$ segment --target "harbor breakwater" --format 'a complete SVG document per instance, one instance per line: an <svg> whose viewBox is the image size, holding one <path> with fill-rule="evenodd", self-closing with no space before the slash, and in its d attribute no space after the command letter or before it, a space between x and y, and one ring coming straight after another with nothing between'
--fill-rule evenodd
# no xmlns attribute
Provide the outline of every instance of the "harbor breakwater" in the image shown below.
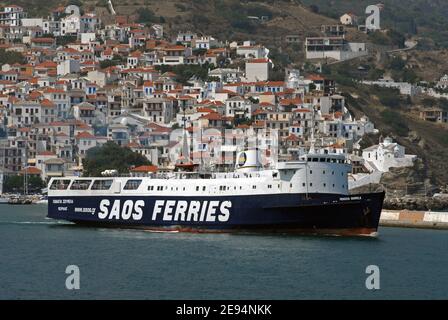
<svg viewBox="0 0 448 320"><path fill-rule="evenodd" d="M448 229L448 212L419 211L401 210L383 210L381 214L380 221L380 226L403 227L417 228L438 229Z"/></svg>

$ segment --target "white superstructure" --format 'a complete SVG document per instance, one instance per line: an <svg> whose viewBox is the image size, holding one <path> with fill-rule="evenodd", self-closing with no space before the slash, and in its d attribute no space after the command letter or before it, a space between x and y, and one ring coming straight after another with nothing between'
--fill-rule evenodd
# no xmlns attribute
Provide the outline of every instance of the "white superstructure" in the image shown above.
<svg viewBox="0 0 448 320"><path fill-rule="evenodd" d="M108 194L117 196L156 195L162 196L177 195L191 197L272 194L282 194L286 193L303 194L314 193L347 195L348 191L348 174L351 170L351 165L347 163L344 155L336 154L309 154L302 157L299 161L278 163L276 167L271 169L263 169L257 149L239 152L235 172L203 174L198 173L178 172L163 174L140 178L130 177L82 178L72 177L53 179L50 184L49 196L60 196L67 195L74 196L88 195L95 196Z"/></svg>

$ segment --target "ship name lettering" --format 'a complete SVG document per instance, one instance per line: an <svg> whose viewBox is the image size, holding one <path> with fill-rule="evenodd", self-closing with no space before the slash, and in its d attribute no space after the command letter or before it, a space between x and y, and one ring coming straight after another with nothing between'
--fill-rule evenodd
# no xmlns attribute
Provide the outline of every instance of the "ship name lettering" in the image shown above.
<svg viewBox="0 0 448 320"><path fill-rule="evenodd" d="M161 218L164 221L177 221L200 222L225 222L229 220L230 216L230 209L232 206L232 201L192 201L178 200L180 201L172 200L156 200L153 208L152 219L154 221Z"/></svg>
<svg viewBox="0 0 448 320"><path fill-rule="evenodd" d="M128 200L122 201L117 199L111 203L111 201L107 199L103 199L100 203L99 207L98 218L101 219L118 220L120 219L127 220L131 219L135 221L141 220L143 217L143 207L145 206L145 202L142 200L133 201L135 200Z"/></svg>

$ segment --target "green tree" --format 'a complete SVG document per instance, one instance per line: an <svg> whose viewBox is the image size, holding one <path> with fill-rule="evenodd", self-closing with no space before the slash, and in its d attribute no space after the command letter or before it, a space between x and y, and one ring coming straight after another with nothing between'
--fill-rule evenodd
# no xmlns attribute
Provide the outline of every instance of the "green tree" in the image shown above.
<svg viewBox="0 0 448 320"><path fill-rule="evenodd" d="M402 58L397 56L392 59L389 64L389 68L393 69L394 70L401 70L405 67L406 63Z"/></svg>
<svg viewBox="0 0 448 320"><path fill-rule="evenodd" d="M114 60L103 60L101 61L100 62L100 67L101 69L105 69L112 66L116 66L119 62Z"/></svg>
<svg viewBox="0 0 448 320"><path fill-rule="evenodd" d="M406 122L401 115L401 114L395 111L391 110L386 110L380 113L383 120L383 123L390 127L393 132L394 133L398 135L403 137L407 136L408 132L409 132L409 128Z"/></svg>
<svg viewBox="0 0 448 320"><path fill-rule="evenodd" d="M128 173L132 166L149 165L151 164L147 158L138 153L133 152L130 148L120 146L113 142L108 142L100 147L95 147L88 150L86 156L83 160L84 176L100 176L102 171L114 169L121 173Z"/></svg>
<svg viewBox="0 0 448 320"><path fill-rule="evenodd" d="M6 177L4 183L4 191L12 193L16 192L23 193L24 183L24 175L12 175ZM46 186L45 182L38 176L30 175L28 178L28 192L40 192L40 190Z"/></svg>
<svg viewBox="0 0 448 320"><path fill-rule="evenodd" d="M84 3L80 0L69 0L68 3L68 5L75 5L81 7L83 4Z"/></svg>
<svg viewBox="0 0 448 320"><path fill-rule="evenodd" d="M0 65L7 64L13 64L18 63L22 64L26 62L25 61L24 57L21 53L13 51L5 51L4 49L0 49Z"/></svg>
<svg viewBox="0 0 448 320"><path fill-rule="evenodd" d="M148 8L140 8L138 11L138 17L137 21L140 23L150 23L155 22L158 20L156 16L152 10Z"/></svg>
<svg viewBox="0 0 448 320"><path fill-rule="evenodd" d="M187 84L191 77L195 76L202 80L206 80L208 76L208 68L213 69L215 65L206 63L203 65L178 65L174 66L164 65L156 66L157 70L163 73L168 72L172 72L176 74L176 80L183 84Z"/></svg>

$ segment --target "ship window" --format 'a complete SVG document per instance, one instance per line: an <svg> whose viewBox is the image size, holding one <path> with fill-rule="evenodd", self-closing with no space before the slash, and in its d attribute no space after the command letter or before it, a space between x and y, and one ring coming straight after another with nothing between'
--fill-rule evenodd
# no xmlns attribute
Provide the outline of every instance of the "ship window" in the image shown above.
<svg viewBox="0 0 448 320"><path fill-rule="evenodd" d="M293 186L291 182L290 185L291 189Z"/></svg>
<svg viewBox="0 0 448 320"><path fill-rule="evenodd" d="M157 191L162 191L163 190L163 186L158 186L157 189Z"/></svg>
<svg viewBox="0 0 448 320"><path fill-rule="evenodd" d="M335 185L335 184L332 185L334 189Z"/></svg>
<svg viewBox="0 0 448 320"><path fill-rule="evenodd" d="M93 180L74 180L71 185L70 190L87 190L89 187L92 181Z"/></svg>
<svg viewBox="0 0 448 320"><path fill-rule="evenodd" d="M332 171L332 175L334 175L334 171Z"/></svg>
<svg viewBox="0 0 448 320"><path fill-rule="evenodd" d="M325 184L324 182L323 187L326 187L326 183Z"/></svg>
<svg viewBox="0 0 448 320"><path fill-rule="evenodd" d="M204 185L202 189L204 192L206 189L206 187Z"/></svg>
<svg viewBox="0 0 448 320"><path fill-rule="evenodd" d="M307 185L304 183L302 183L302 186L305 187Z"/></svg>
<svg viewBox="0 0 448 320"><path fill-rule="evenodd" d="M155 186L148 186L148 191L153 191L154 187Z"/></svg>
<svg viewBox="0 0 448 320"><path fill-rule="evenodd" d="M312 170L310 170L310 174L312 174Z"/></svg>
<svg viewBox="0 0 448 320"><path fill-rule="evenodd" d="M323 170L323 174L326 174L326 172L327 171Z"/></svg>
<svg viewBox="0 0 448 320"><path fill-rule="evenodd" d="M196 191L199 191L199 186L197 186L196 189Z"/></svg>
<svg viewBox="0 0 448 320"><path fill-rule="evenodd" d="M318 158L314 158L313 157L312 162L318 162Z"/></svg>
<svg viewBox="0 0 448 320"><path fill-rule="evenodd" d="M312 183L310 183L310 186L312 186Z"/></svg>
<svg viewBox="0 0 448 320"><path fill-rule="evenodd" d="M142 181L141 179L131 179L127 181L123 189L124 190L137 190L139 187Z"/></svg>
<svg viewBox="0 0 448 320"><path fill-rule="evenodd" d="M112 179L108 180L95 180L93 184L92 185L91 190L108 190L111 188L113 181Z"/></svg>
<svg viewBox="0 0 448 320"><path fill-rule="evenodd" d="M320 162L325 162L327 160L324 158L320 158Z"/></svg>
<svg viewBox="0 0 448 320"><path fill-rule="evenodd" d="M50 188L50 190L66 190L68 187L70 183L70 180L65 180L66 179L62 180L54 180L51 185Z"/></svg>
<svg viewBox="0 0 448 320"><path fill-rule="evenodd" d="M252 188L255 189L256 189L256 185L253 185Z"/></svg>
<svg viewBox="0 0 448 320"><path fill-rule="evenodd" d="M331 159L329 158L327 158L327 162L331 162Z"/></svg>

